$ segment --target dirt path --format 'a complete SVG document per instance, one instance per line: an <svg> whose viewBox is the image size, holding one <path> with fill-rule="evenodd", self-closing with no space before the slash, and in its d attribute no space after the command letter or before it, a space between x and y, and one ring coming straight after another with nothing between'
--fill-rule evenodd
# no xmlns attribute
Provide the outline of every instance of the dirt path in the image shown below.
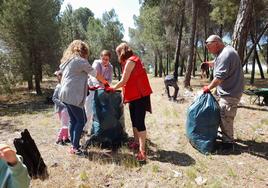
<svg viewBox="0 0 268 188"><path fill-rule="evenodd" d="M148 132L148 145L149 159L146 165L141 166L136 163L133 157L133 153L125 147L121 148L117 153L97 148L90 149L90 156L86 158L68 155L68 146L59 146L54 144L57 130L59 126L57 120L54 116L52 106L44 105L34 102L37 99L30 95L24 102L22 98L19 105L6 105L6 102L0 106L1 113L0 126L0 134L1 142L6 142L12 144L13 138L18 136L20 131L25 128L29 129L38 146L43 157L48 167L50 177L47 181L33 180L31 184L34 187L94 187L198 187L195 180L198 176L205 183L200 187L268 187L268 108L255 105L249 105L249 100L248 96L243 96L241 106L238 110L238 114L235 120L235 134L239 145L234 152L224 153L206 156L201 154L191 147L185 136L185 130L186 112L187 108L192 101L194 97L184 96L185 92L181 89L179 92L180 103L172 102L168 100L164 92L163 80L159 78L151 78L150 80L154 91L152 98L153 113L147 116L146 121ZM125 111L125 120L127 131L132 137L128 109L126 106ZM198 91L204 83L200 83L200 81L193 79L192 84L195 89L194 92ZM181 87L183 81L179 80Z"/></svg>

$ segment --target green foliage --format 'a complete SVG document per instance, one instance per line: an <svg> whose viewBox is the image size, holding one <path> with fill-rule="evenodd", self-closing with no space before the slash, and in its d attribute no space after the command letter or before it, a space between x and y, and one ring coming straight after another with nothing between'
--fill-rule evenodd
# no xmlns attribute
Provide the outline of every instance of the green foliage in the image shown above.
<svg viewBox="0 0 268 188"><path fill-rule="evenodd" d="M219 25L225 25L225 27L227 26L230 28L232 28L235 22L239 6L239 1L237 0L227 0L223 1L219 0L211 0L211 2L210 2L213 8L212 12L210 14L211 19L217 23Z"/></svg>
<svg viewBox="0 0 268 188"><path fill-rule="evenodd" d="M14 86L17 81L18 78L17 75L19 73L18 68L15 63L13 59L13 62L12 60L8 55L8 54L0 52L0 94L8 92L9 93L11 92L11 88Z"/></svg>
<svg viewBox="0 0 268 188"><path fill-rule="evenodd" d="M58 36L59 38L57 21L60 8L61 0L46 0L42 1L32 0L23 0L19 1L13 0L3 1L3 4L1 5L0 26L1 39L5 42L10 51L10 55L19 68L24 80L31 81L33 74L35 78L37 93L41 95L41 89L39 88L42 77L42 66L46 64L55 65L57 60Z"/></svg>

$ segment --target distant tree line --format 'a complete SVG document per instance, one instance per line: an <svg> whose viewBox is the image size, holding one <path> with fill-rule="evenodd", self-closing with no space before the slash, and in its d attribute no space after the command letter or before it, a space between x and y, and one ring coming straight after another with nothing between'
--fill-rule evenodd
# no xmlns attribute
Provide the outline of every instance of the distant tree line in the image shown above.
<svg viewBox="0 0 268 188"><path fill-rule="evenodd" d="M190 87L191 77L196 75L197 68L201 62L211 59L204 45L206 38L211 34L217 34L222 37L229 38L231 44L238 52L248 74L248 63L252 64L251 83L254 83L255 73L255 66L259 67L261 78L266 78L262 68L264 61L268 66L268 0L224 0L139 0L141 7L139 16L134 16L135 28L129 28L131 46L141 56L146 67L154 67L154 76L161 76L173 73L175 77L184 76L184 87ZM113 9L104 13L101 19L94 17L94 13L89 8L81 8L74 10L71 5L67 6L64 12L60 12L62 0L0 0L0 92L10 91L10 87L25 80L29 90L35 89L37 94L42 94L41 83L44 75L51 75L58 66L63 51L72 40L79 39L89 42L90 48L90 62L99 57L101 49L109 49L112 53L112 62L114 69L114 76L120 78L120 67L116 58L115 49L118 44L122 42L124 29Z"/></svg>
<svg viewBox="0 0 268 188"><path fill-rule="evenodd" d="M261 78L265 78L260 61L264 62L268 65L268 7L268 0L262 0L255 1L251 0L192 0L188 1L184 0L140 0L141 6L139 16L134 18L136 27L130 29L131 44L139 51L146 63L154 67L154 76L161 76L172 73L176 78L179 76L184 76L184 87L190 87L191 76L195 76L196 71L199 63L211 59L205 47L204 43L207 37L212 34L218 34L219 36L229 38L231 45L237 50L242 61L243 65L247 66L248 62L252 62L251 84L254 82L255 66L256 61L260 70ZM246 71L248 74L248 70L246 66Z"/></svg>
<svg viewBox="0 0 268 188"><path fill-rule="evenodd" d="M113 9L104 13L101 19L95 18L93 12L87 8L80 8L74 11L71 5L67 6L63 13L60 12L62 0L22 0L18 1L14 0L0 0L0 89L0 93L8 91L17 83L23 81L27 82L29 91L34 89L38 95L42 95L41 83L44 75L51 75L57 68L64 49L65 49L70 42L76 39L80 39L89 43L90 47L90 62L99 57L99 54L102 49L109 49L113 53L112 60L114 67L114 73L115 77L120 76L120 68L118 64L115 52L115 47L122 41L124 29L122 24L119 20L117 15Z"/></svg>

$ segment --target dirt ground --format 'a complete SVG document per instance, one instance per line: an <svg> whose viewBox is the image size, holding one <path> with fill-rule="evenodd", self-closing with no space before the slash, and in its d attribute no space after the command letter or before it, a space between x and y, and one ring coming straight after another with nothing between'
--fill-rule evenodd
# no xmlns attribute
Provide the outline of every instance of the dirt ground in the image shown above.
<svg viewBox="0 0 268 188"><path fill-rule="evenodd" d="M182 84L183 78L179 79L179 102L169 101L165 93L163 82L163 78L149 78L154 92L151 97L153 110L153 114L147 114L146 121L148 133L148 159L147 164L141 165L135 162L133 153L125 145L116 152L97 148L90 148L88 157L73 156L68 153L69 146L56 145L55 140L59 123L53 112L53 105L44 104L44 97L38 97L24 90L25 86L17 89L14 94L8 96L0 95L0 141L12 145L13 139L19 136L20 131L27 128L34 139L48 168L49 177L46 181L36 180L31 181L31 187L38 188L64 188L79 187L83 188L102 187L171 187L209 187L213 188L224 187L268 187L268 106L251 105L249 96L243 95L235 121L235 136L238 144L234 151L224 152L206 156L195 150L189 143L185 135L186 110L194 99L194 95L207 81L198 77L192 79L191 84L194 90L193 92L184 91ZM128 107L125 105L125 123L128 134L132 136ZM45 92L51 92L56 83L51 80L47 80L42 84L47 88ZM268 80L263 81L257 80L257 87L267 87Z"/></svg>

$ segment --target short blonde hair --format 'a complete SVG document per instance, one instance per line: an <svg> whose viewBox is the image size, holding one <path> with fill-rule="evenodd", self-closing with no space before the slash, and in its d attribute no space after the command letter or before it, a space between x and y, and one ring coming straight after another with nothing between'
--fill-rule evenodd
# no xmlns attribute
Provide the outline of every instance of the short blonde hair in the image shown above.
<svg viewBox="0 0 268 188"><path fill-rule="evenodd" d="M83 58L88 58L89 54L89 49L88 45L84 42L80 40L75 40L71 42L66 50L64 51L63 56L61 60L61 64L64 63L70 59L75 56L79 56Z"/></svg>
<svg viewBox="0 0 268 188"><path fill-rule="evenodd" d="M121 44L117 46L116 51L119 61L120 62L122 62L126 60L133 55L133 51L132 50L128 45L127 43L121 43Z"/></svg>

